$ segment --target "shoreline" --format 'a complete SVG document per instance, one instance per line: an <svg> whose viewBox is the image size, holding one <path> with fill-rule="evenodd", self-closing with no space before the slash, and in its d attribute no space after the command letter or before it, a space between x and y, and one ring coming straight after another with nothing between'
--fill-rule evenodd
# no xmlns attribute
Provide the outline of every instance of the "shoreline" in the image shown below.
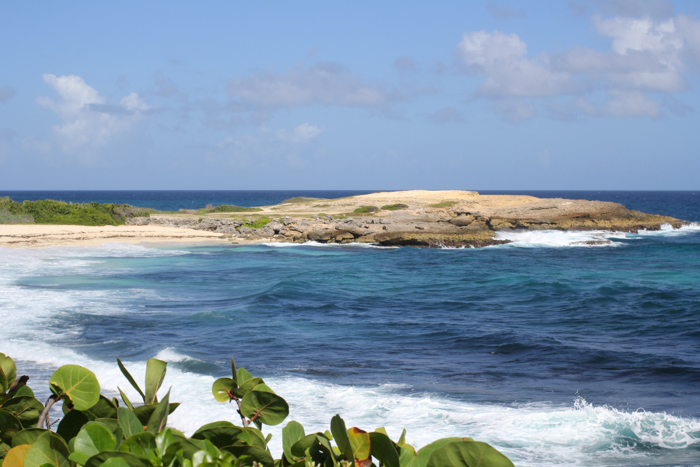
<svg viewBox="0 0 700 467"><path fill-rule="evenodd" d="M229 238L213 232L184 228L148 225L140 226L133 225L113 226L48 225L40 224L1 224L0 229L0 248L20 249L25 248L35 249L64 246L97 246L109 243L146 244L146 246L156 246L168 244L246 244L259 242L236 239L235 243Z"/></svg>
<svg viewBox="0 0 700 467"><path fill-rule="evenodd" d="M251 208L223 205L223 209L182 210L178 212L142 212L135 206L120 215L126 224L97 226L40 224L0 224L0 247L17 248L42 248L56 246L93 246L111 242L173 244L256 244L264 242L301 243L312 241L323 243L366 243L384 246L442 247L482 247L510 242L496 238L499 231L534 231L538 230L636 232L640 230L659 230L665 223L677 228L690 223L680 219L630 210L620 204L611 202L550 198L544 199L520 195L481 195L477 192L453 190L439 191L413 190L398 192L383 192L335 199L293 198L276 205Z"/></svg>

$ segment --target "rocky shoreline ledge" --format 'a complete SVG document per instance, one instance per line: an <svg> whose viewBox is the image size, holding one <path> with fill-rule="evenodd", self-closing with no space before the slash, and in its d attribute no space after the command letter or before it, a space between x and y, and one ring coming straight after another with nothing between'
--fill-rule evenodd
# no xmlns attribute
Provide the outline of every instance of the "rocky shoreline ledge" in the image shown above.
<svg viewBox="0 0 700 467"><path fill-rule="evenodd" d="M413 191L378 193L330 200L322 199L299 199L273 206L260 207L257 213L153 213L148 217L135 217L127 219L127 224L175 227L207 231L217 233L233 242L239 240L276 242L369 243L387 246L439 247L482 247L509 241L494 239L497 231L550 230L584 231L597 230L632 232L643 230L659 230L665 223L677 228L689 223L675 218L630 210L618 203L597 201L557 199L542 199L529 196L499 195L482 195L473 191Z"/></svg>

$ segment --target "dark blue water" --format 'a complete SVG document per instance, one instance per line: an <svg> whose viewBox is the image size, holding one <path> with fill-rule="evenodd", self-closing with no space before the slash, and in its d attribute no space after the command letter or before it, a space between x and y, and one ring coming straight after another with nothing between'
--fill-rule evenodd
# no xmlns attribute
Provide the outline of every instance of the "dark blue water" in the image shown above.
<svg viewBox="0 0 700 467"><path fill-rule="evenodd" d="M0 335L9 355L42 366L66 357L91 367L111 368L116 354L137 367L154 355L169 360L178 396L202 411L193 392L207 389L214 377L226 376L228 356L276 383L277 392L291 395L293 417L311 424L340 412L366 428L395 423L407 427L418 444L445 434L468 435L491 442L522 465L700 465L700 229L697 225L678 231L632 234L604 234L612 243L598 248L575 246L579 235L553 232L520 237L511 245L468 250L384 249L343 246L180 246L154 250L128 245L32 251L0 251L0 303L12 318ZM526 192L538 196L611 200L635 209L700 221L700 200L693 192ZM209 192L206 203L198 194L188 201L199 203L251 205L273 204L301 192ZM125 202L126 194L116 200L95 192L65 201ZM186 191L169 195L168 206L187 207ZM124 385L117 374L104 369L104 386ZM186 413L179 423L201 425L203 421Z"/></svg>

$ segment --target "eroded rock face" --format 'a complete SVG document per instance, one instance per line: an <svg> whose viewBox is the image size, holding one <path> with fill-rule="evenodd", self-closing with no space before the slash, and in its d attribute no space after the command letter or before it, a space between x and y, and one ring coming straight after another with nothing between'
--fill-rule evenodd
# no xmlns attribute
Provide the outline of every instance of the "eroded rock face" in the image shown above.
<svg viewBox="0 0 700 467"><path fill-rule="evenodd" d="M620 231L657 230L665 223L677 228L686 222L677 219L630 210L617 203L584 200L540 199L528 196L492 195L482 196L475 192L436 192L455 197L456 201L435 203L434 192L402 192L406 198L385 198L390 195L401 196L395 193L359 196L354 205L352 197L320 203L319 209L353 209L356 205L369 203L362 197L385 196L384 200L405 202L410 208L396 211L380 211L376 214L351 217L313 214L303 215L285 215L285 204L262 208L273 220L261 228L250 228L251 219L231 219L208 216L156 214L148 218L130 218L127 223L139 225L151 224L211 231L230 237L234 241L238 238L281 242L360 243L375 243L388 246L441 247L479 247L507 242L493 239L498 230L601 230Z"/></svg>

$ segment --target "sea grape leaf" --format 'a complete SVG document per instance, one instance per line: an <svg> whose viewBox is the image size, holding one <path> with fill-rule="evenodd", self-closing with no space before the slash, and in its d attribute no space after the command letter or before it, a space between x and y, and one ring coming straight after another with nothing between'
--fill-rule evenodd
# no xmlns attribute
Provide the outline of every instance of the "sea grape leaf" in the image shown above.
<svg viewBox="0 0 700 467"><path fill-rule="evenodd" d="M232 355L231 359L232 379L233 379L235 384L238 385L237 373L237 369L235 363L234 357Z"/></svg>
<svg viewBox="0 0 700 467"><path fill-rule="evenodd" d="M431 454L427 467L441 467L445 466L464 467L514 467L513 463L504 455L487 443L470 440L449 443L437 449Z"/></svg>
<svg viewBox="0 0 700 467"><path fill-rule="evenodd" d="M5 394L5 393L9 388L7 377L1 367L0 370L0 394Z"/></svg>
<svg viewBox="0 0 700 467"><path fill-rule="evenodd" d="M22 425L19 419L14 414L9 411L4 409L0 409L0 441L10 445L12 444L12 438L22 429Z"/></svg>
<svg viewBox="0 0 700 467"><path fill-rule="evenodd" d="M264 383L257 384L254 388L255 391L261 391L265 392L276 393L271 388Z"/></svg>
<svg viewBox="0 0 700 467"><path fill-rule="evenodd" d="M29 444L22 444L11 448L5 455L1 464L14 467L20 467L24 466L24 459L27 453L32 446Z"/></svg>
<svg viewBox="0 0 700 467"><path fill-rule="evenodd" d="M237 388L236 382L230 378L218 378L212 385L212 392L216 400L220 402L227 402L233 399L234 394Z"/></svg>
<svg viewBox="0 0 700 467"><path fill-rule="evenodd" d="M371 441L371 448L370 452L372 456L380 461L381 465L388 467L400 467L399 455L395 445L385 433L377 432L369 433Z"/></svg>
<svg viewBox="0 0 700 467"><path fill-rule="evenodd" d="M135 434L142 433L144 430L143 425L132 411L124 407L117 408L117 419L120 427L121 427L124 437L128 438Z"/></svg>
<svg viewBox="0 0 700 467"><path fill-rule="evenodd" d="M58 425L57 432L64 440L69 441L75 437L83 426L95 418L88 412L84 412L76 410L71 410L62 418Z"/></svg>
<svg viewBox="0 0 700 467"><path fill-rule="evenodd" d="M238 386L240 386L247 381L253 377L251 373L243 368L238 368L237 371L236 379Z"/></svg>
<svg viewBox="0 0 700 467"><path fill-rule="evenodd" d="M141 389L136 382L132 376L125 367L119 358L117 358L118 365L122 373L126 378L132 386L141 396L146 405L146 397ZM123 392L122 395L123 397Z"/></svg>
<svg viewBox="0 0 700 467"><path fill-rule="evenodd" d="M19 432L13 437L12 442L12 447L18 446L23 444L27 444L32 445L38 438L38 437L47 432L49 430L38 428L28 428L30 429L25 429Z"/></svg>
<svg viewBox="0 0 700 467"><path fill-rule="evenodd" d="M120 458L127 462L128 467L149 467L150 464L140 459L133 454L127 452L113 451L106 451L97 454L90 458L84 467L100 467L104 465L104 463L112 459Z"/></svg>
<svg viewBox="0 0 700 467"><path fill-rule="evenodd" d="M152 404L139 406L134 408L133 412L144 426L148 425L148 421L160 403L158 404ZM181 404L178 403L170 403L169 406L169 414L173 413L176 408Z"/></svg>
<svg viewBox="0 0 700 467"><path fill-rule="evenodd" d="M167 362L153 358L152 358L147 361L145 384L145 404L158 403L157 393L165 377L167 366Z"/></svg>
<svg viewBox="0 0 700 467"><path fill-rule="evenodd" d="M119 392L122 398L122 399L129 410L133 411L134 409L134 407L124 392L118 387Z"/></svg>
<svg viewBox="0 0 700 467"><path fill-rule="evenodd" d="M24 385L20 385L22 386L19 386L15 394L14 393L15 397L20 396L26 396L35 397L33 390L28 386Z"/></svg>
<svg viewBox="0 0 700 467"><path fill-rule="evenodd" d="M157 406L149 418L147 425L146 430L155 433L160 433L164 429L166 425L170 407L169 400L170 390L163 399Z"/></svg>
<svg viewBox="0 0 700 467"><path fill-rule="evenodd" d="M70 467L70 462L68 458L70 453L64 441L57 435L49 431L38 437L30 449L26 453L23 461L25 467L40 467L46 464L56 467Z"/></svg>
<svg viewBox="0 0 700 467"><path fill-rule="evenodd" d="M353 460L352 453L352 449L344 420L337 414L331 419L331 432L340 451L348 460Z"/></svg>
<svg viewBox="0 0 700 467"><path fill-rule="evenodd" d="M68 398L76 410L84 411L90 408L98 402L100 395L100 388L99 383L94 373L87 369L77 365L64 365L56 370L49 380L49 384L52 391L59 396Z"/></svg>
<svg viewBox="0 0 700 467"><path fill-rule="evenodd" d="M132 453L138 458L149 461L157 459L156 450L157 445L156 442L156 436L150 432L142 432L131 436L124 441L120 446L119 451Z"/></svg>
<svg viewBox="0 0 700 467"><path fill-rule="evenodd" d="M371 439L369 433L358 428L354 427L347 431L352 450L353 459L363 461L370 457L371 447Z"/></svg>
<svg viewBox="0 0 700 467"><path fill-rule="evenodd" d="M17 416L24 428L35 427L39 419L40 415L44 408L43 404L33 397L27 396L17 396L6 401L1 405L4 409L8 410Z"/></svg>
<svg viewBox="0 0 700 467"><path fill-rule="evenodd" d="M289 413L289 407L286 401L278 395L272 393L260 391L251 391L242 398L241 405L241 413L252 420L257 420L267 425L276 425L283 422Z"/></svg>
<svg viewBox="0 0 700 467"><path fill-rule="evenodd" d="M255 387L263 382L262 378L256 377L249 379L241 385L235 390L235 396L239 398L243 398L247 394L252 391Z"/></svg>
<svg viewBox="0 0 700 467"><path fill-rule="evenodd" d="M16 378L16 366L12 358L0 352L0 369L5 378L4 384L5 384L4 388L1 392L5 392L14 382ZM0 380L3 378L0 376Z"/></svg>
<svg viewBox="0 0 700 467"><path fill-rule="evenodd" d="M305 432L303 426L299 423L293 420L292 419L282 430L283 451L286 458L290 463L295 461L297 457L292 454L291 447L305 436Z"/></svg>
<svg viewBox="0 0 700 467"><path fill-rule="evenodd" d="M436 440L418 450L417 455L418 467L426 467L431 456L434 451L448 444L455 442L460 442L464 439L457 437L449 437Z"/></svg>
<svg viewBox="0 0 700 467"><path fill-rule="evenodd" d="M260 430L253 427L247 427L242 429L241 433L238 436L239 443L243 443L248 445L262 447L264 450L267 446L267 442L263 434Z"/></svg>
<svg viewBox="0 0 700 467"><path fill-rule="evenodd" d="M113 402L104 396L100 395L98 402L86 411L91 414L96 418L117 418L117 408Z"/></svg>
<svg viewBox="0 0 700 467"><path fill-rule="evenodd" d="M243 456L249 456L251 460L260 464L264 467L275 467L275 462L269 452L262 448L255 446L238 445L234 446L229 446L222 448L231 453L236 457L239 458Z"/></svg>
<svg viewBox="0 0 700 467"><path fill-rule="evenodd" d="M85 465L91 457L101 452L115 450L116 446L116 440L112 433L104 426L98 423L94 423L85 425L76 436L73 445L73 452L70 454L69 459L80 464Z"/></svg>
<svg viewBox="0 0 700 467"><path fill-rule="evenodd" d="M296 457L299 458L305 457L306 451L314 445L318 443L317 436L321 433L314 433L305 436L292 445L290 449L291 454Z"/></svg>
<svg viewBox="0 0 700 467"><path fill-rule="evenodd" d="M230 424L229 426L211 426L207 428L202 427L190 437L193 439L208 440L219 448L235 444L238 440L238 438L243 429Z"/></svg>

